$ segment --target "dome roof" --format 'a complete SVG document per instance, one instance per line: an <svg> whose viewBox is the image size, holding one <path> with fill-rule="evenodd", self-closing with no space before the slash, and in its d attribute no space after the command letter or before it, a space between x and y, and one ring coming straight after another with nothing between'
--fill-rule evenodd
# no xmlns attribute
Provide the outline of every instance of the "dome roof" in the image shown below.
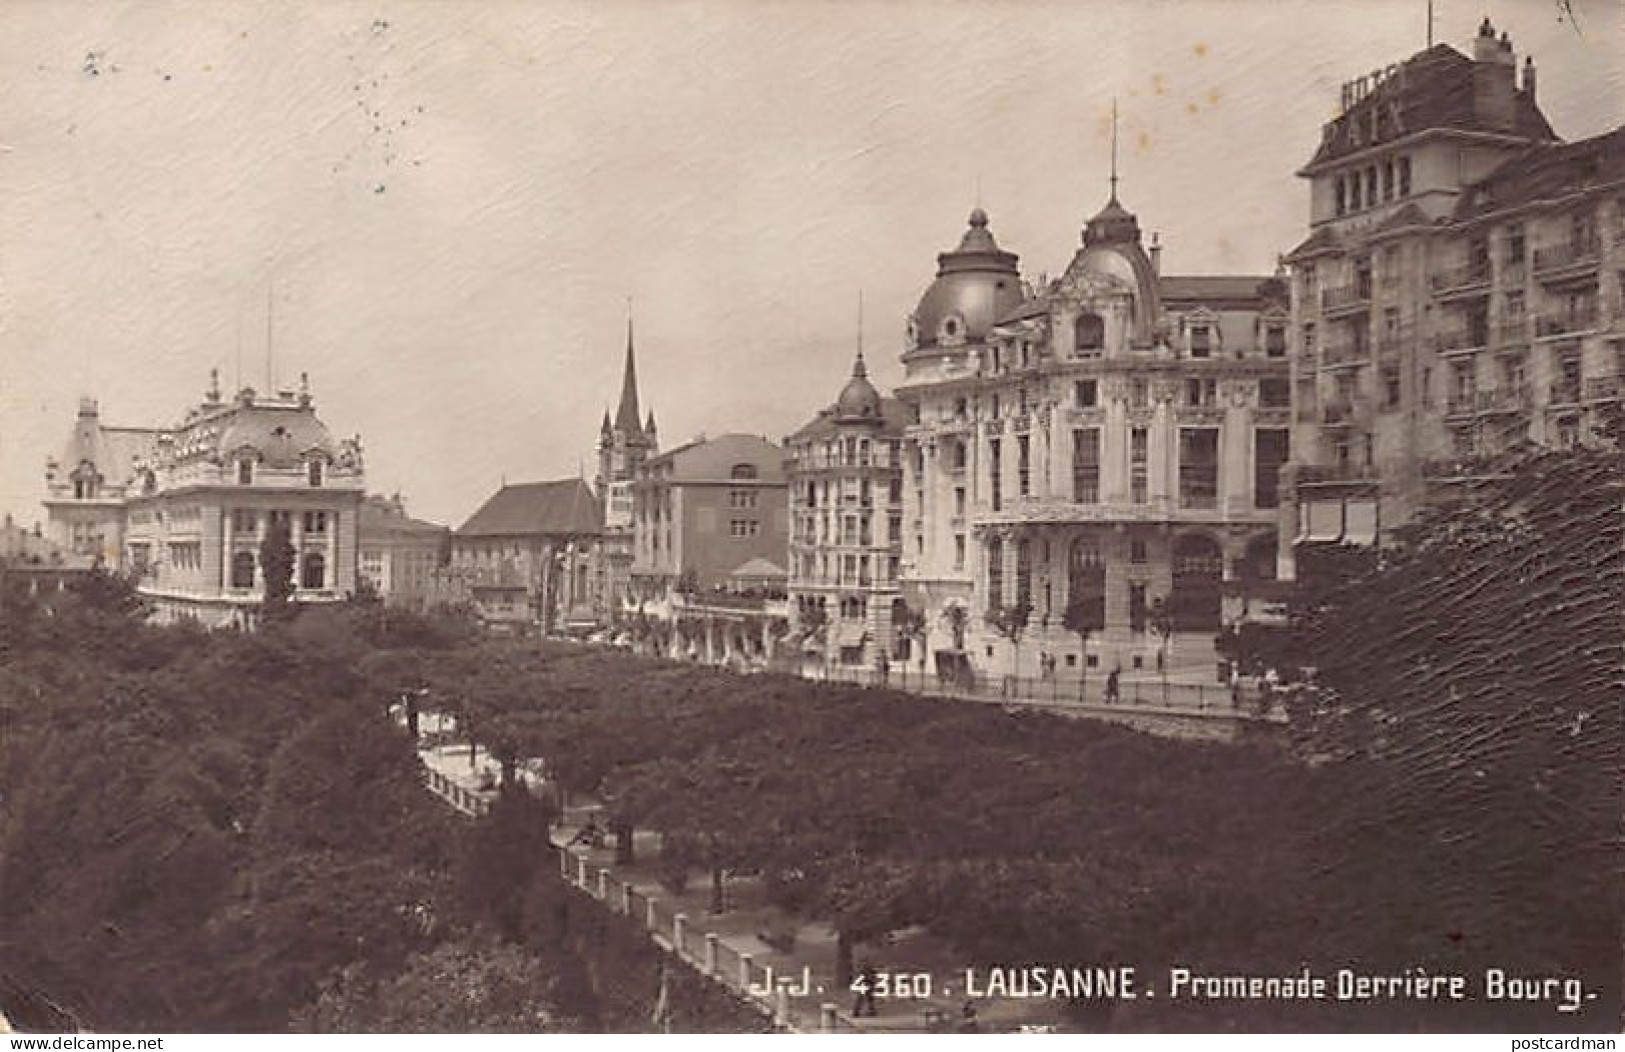
<svg viewBox="0 0 1625 1052"><path fill-rule="evenodd" d="M932 346L943 340L954 342L983 340L997 319L1020 304L1023 296L1017 265L1018 255L1000 250L989 228L987 214L979 207L970 214L967 231L957 249L939 255L937 277L924 294L911 320L913 338L919 346Z"/></svg>
<svg viewBox="0 0 1625 1052"><path fill-rule="evenodd" d="M1104 208L1087 222L1083 235L1083 245L1131 243L1138 243L1141 236L1136 217L1121 205L1114 193Z"/></svg>
<svg viewBox="0 0 1625 1052"><path fill-rule="evenodd" d="M216 448L221 455L229 455L245 447L254 449L266 465L273 467L292 467L300 463L306 453L315 448L332 458L337 451L328 430L309 408L287 409L253 406L245 406L235 410L221 432Z"/></svg>
<svg viewBox="0 0 1625 1052"><path fill-rule="evenodd" d="M860 351L854 363L852 376L841 392L834 407L834 417L839 422L857 422L872 420L878 423L882 420L881 395L867 378L865 363Z"/></svg>

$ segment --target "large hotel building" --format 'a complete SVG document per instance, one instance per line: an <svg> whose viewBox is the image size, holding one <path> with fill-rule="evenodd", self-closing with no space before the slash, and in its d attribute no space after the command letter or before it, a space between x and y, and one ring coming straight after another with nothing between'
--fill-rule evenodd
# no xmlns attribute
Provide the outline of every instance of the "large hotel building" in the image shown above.
<svg viewBox="0 0 1625 1052"><path fill-rule="evenodd" d="M1343 87L1341 114L1325 126L1319 148L1299 174L1310 181L1310 236L1286 257L1292 268L1295 425L1291 540L1301 543L1378 543L1434 492L1470 476L1498 454L1525 442L1559 446L1592 441L1601 415L1617 408L1625 380L1625 128L1575 143L1560 142L1538 106L1536 68L1526 56L1520 72L1510 39L1483 22L1469 57L1442 43Z"/></svg>
<svg viewBox="0 0 1625 1052"><path fill-rule="evenodd" d="M973 211L959 247L938 257L938 273L909 320L900 398L914 410L904 449L902 573L905 599L924 616L930 651L960 651L959 660L983 672L1076 678L1088 669L1134 671L1164 661L1213 674L1215 632L1240 611L1249 591L1276 577L1280 466L1290 455L1289 295L1284 281L1268 275L1185 277L1164 274L1157 239L1145 246L1137 218L1117 201L1115 181L1110 201L1084 228L1081 246L1061 277L1039 289L1022 281L1015 254L1001 250L981 209ZM988 613L1021 605L1032 611L1019 646L988 626ZM1074 604L1099 626L1083 653L1080 637L1065 626L1065 611ZM1160 625L1173 629L1170 642L1154 630Z"/></svg>

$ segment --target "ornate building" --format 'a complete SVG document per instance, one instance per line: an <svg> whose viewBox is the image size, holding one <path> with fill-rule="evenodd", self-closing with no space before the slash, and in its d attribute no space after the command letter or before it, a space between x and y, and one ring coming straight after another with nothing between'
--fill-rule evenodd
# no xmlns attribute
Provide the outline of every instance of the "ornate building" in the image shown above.
<svg viewBox="0 0 1625 1052"><path fill-rule="evenodd" d="M598 465L594 487L601 505L602 527L599 592L604 598L606 613L612 617L624 608L629 597L634 543L633 516L633 486L645 461L659 451L654 414L651 410L641 426L635 366L632 322L629 317L622 391L613 422L607 410L602 421L597 449Z"/></svg>
<svg viewBox="0 0 1625 1052"><path fill-rule="evenodd" d="M921 610L940 674L945 654L984 672L1077 679L1087 669L1133 671L1167 660L1213 676L1213 635L1275 577L1279 466L1287 459L1290 418L1287 290L1283 281L1265 276L1174 277L1161 274L1159 244L1143 245L1138 221L1117 201L1114 173L1111 199L1083 230L1082 245L1061 277L1038 289L1021 281L1016 256L998 247L981 208L974 211L959 247L938 257L938 273L909 320L901 398L915 410L905 445L903 591L911 606ZM989 626L987 614L1020 606L1031 611L1018 645ZM1078 635L1064 627L1068 608L1097 625L1084 654ZM1167 625L1171 641L1153 630Z"/></svg>
<svg viewBox="0 0 1625 1052"><path fill-rule="evenodd" d="M1537 104L1535 64L1526 56L1520 83L1511 40L1484 20L1468 57L1442 43L1342 87L1342 113L1326 125L1313 159L1299 172L1311 185L1310 236L1286 257L1292 268L1296 422L1291 492L1298 504L1286 537L1299 542L1375 543L1439 488L1471 474L1473 461L1524 442L1561 445L1590 440L1598 415L1619 405L1625 365L1625 128L1571 145L1559 142Z"/></svg>
<svg viewBox="0 0 1625 1052"><path fill-rule="evenodd" d="M222 401L215 377L204 400L173 428L118 428L102 425L95 400L85 399L62 457L47 463L45 504L52 534L64 547L132 572L160 619L194 618L209 626L252 625L264 593L259 548L273 521L287 522L295 551L294 592L300 602L335 601L354 592L357 569L357 514L364 490L360 440L335 441L316 414L303 376L300 389L265 397L246 387L231 402Z"/></svg>
<svg viewBox="0 0 1625 1052"><path fill-rule="evenodd" d="M883 398L870 381L860 350L851 377L834 404L785 440L790 506L789 588L790 610L795 627L809 631L806 642L822 664L874 666L884 654L889 659L901 657L895 630L897 609L901 601L899 570L903 536L902 435L911 418L907 406L893 398Z"/></svg>

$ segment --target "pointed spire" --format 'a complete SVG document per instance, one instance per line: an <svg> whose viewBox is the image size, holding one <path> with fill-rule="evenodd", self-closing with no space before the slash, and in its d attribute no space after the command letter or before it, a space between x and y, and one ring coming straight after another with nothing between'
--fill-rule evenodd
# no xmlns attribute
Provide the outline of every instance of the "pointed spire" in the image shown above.
<svg viewBox="0 0 1625 1052"><path fill-rule="evenodd" d="M609 434L612 429L610 417L606 407L602 415L601 429L601 434Z"/></svg>
<svg viewBox="0 0 1625 1052"><path fill-rule="evenodd" d="M636 435L639 430L639 405L637 391L634 352L634 340L633 323L629 298L628 303L627 336L623 382L619 406L614 421L614 427L628 435Z"/></svg>
<svg viewBox="0 0 1625 1052"><path fill-rule="evenodd" d="M1110 179L1110 200L1114 203L1117 199L1118 173L1117 169L1118 149L1118 108L1117 99L1114 95L1112 111L1111 158Z"/></svg>
<svg viewBox="0 0 1625 1052"><path fill-rule="evenodd" d="M653 437L656 433L656 428L655 417L651 408L648 414L646 423L644 429L646 436Z"/></svg>

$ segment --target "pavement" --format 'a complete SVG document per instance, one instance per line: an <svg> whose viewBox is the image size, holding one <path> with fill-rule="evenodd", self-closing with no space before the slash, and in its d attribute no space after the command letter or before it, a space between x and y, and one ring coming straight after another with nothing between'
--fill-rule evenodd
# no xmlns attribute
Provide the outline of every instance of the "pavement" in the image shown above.
<svg viewBox="0 0 1625 1052"><path fill-rule="evenodd" d="M613 846L570 845L577 832L603 810L599 802L572 793L571 804L551 834L554 845L568 856L573 884L585 863L587 879L581 890L596 897L600 870L607 871L605 907L621 912L625 884L630 888L634 916L657 923L650 933L663 947L674 948L675 916L684 916L683 957L703 973L707 965L706 936L715 935L716 980L740 992L740 960L747 959L753 990L744 991L767 1011L786 1014L789 1027L801 1031L889 1032L912 1033L956 1030L964 1004L964 963L945 941L920 928L896 932L883 941L855 945L853 961L907 980L897 983L917 996L877 998L875 1016L852 1016L856 994L835 983L836 934L829 924L790 915L769 902L760 877L737 876L727 879L723 913L710 912L712 892L709 874L696 869L678 894L660 883L654 865L659 856L660 834L642 829L635 834L633 863L615 863ZM441 777L430 782L438 787L456 786L454 803L469 813L481 812L495 794L496 763L482 748L476 751L471 765L469 745L429 745L419 750L424 765ZM1058 1027L1061 1022L1058 1002L987 998L975 1004L979 1028L985 1032ZM419 730L442 729L426 717ZM782 985L786 993L767 992Z"/></svg>

